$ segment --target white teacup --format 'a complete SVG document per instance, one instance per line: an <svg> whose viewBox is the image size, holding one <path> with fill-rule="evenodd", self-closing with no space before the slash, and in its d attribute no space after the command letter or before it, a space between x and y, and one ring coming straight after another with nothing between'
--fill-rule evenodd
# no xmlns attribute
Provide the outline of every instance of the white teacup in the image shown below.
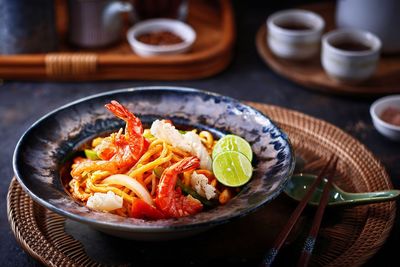
<svg viewBox="0 0 400 267"><path fill-rule="evenodd" d="M324 35L322 41L321 63L328 75L337 80L347 82L359 82L368 79L375 71L380 56L381 42L379 38L370 32L353 29L338 29L330 32Z"/></svg>
<svg viewBox="0 0 400 267"><path fill-rule="evenodd" d="M321 16L313 12L297 9L291 9L278 12L273 14L268 17L267 22L268 33L267 38L267 42L271 50L276 56L287 59L301 60L310 59L319 53L321 36L325 26L325 23Z"/></svg>

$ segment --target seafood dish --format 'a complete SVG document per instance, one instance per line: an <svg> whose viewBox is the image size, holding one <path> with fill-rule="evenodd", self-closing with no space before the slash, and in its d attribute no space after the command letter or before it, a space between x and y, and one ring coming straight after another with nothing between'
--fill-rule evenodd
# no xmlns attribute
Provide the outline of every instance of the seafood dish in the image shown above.
<svg viewBox="0 0 400 267"><path fill-rule="evenodd" d="M167 240L190 236L247 215L263 206L281 193L292 174L295 164L293 150L287 135L265 115L255 109L229 97L190 88L166 87L144 87L140 88L130 88L107 92L81 99L58 108L35 122L21 137L14 152L13 165L18 182L34 201L61 216L84 224L110 235L137 240Z"/></svg>
<svg viewBox="0 0 400 267"><path fill-rule="evenodd" d="M251 179L253 170L252 163L253 152L249 143L241 137L230 134L216 140L210 131L195 129L178 129L170 119L158 119L152 122L151 126L145 130L140 119L124 106L114 100L104 106L117 117L126 123L125 127L106 136L96 137L88 143L78 156L73 158L70 170L70 179L67 184L67 190L75 200L83 203L90 209L139 219L154 220L183 217L193 215L220 205L224 205L241 192L241 188Z"/></svg>

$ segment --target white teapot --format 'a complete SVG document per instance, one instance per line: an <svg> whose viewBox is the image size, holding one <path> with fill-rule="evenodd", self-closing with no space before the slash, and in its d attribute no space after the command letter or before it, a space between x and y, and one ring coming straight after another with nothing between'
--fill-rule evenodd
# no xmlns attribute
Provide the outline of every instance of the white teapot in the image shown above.
<svg viewBox="0 0 400 267"><path fill-rule="evenodd" d="M369 31L377 35L382 40L382 51L385 53L393 53L400 52L400 0L337 0L336 7L336 26L339 28L355 28Z"/></svg>

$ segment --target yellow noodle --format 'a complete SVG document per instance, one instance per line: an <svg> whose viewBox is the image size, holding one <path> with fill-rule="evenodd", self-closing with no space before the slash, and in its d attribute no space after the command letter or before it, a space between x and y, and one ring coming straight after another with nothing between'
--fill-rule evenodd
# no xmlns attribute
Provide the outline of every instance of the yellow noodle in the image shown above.
<svg viewBox="0 0 400 267"><path fill-rule="evenodd" d="M153 196L155 194L156 190L156 177L154 174L152 177L152 189L150 194Z"/></svg>
<svg viewBox="0 0 400 267"><path fill-rule="evenodd" d="M178 156L185 157L190 156L190 153L189 153L178 148L174 147L170 145L168 145L168 149L175 154L180 155Z"/></svg>
<svg viewBox="0 0 400 267"><path fill-rule="evenodd" d="M94 184L97 182L101 179L103 179L110 175L109 174L108 172L95 171L92 175L91 174L87 182L87 186L89 187L91 191L96 192L106 193L109 191L111 191L120 196L125 200L131 203L132 203L133 199L133 197L129 195L122 190L114 186L110 186L107 184Z"/></svg>
<svg viewBox="0 0 400 267"><path fill-rule="evenodd" d="M151 135L150 129L144 129L144 135L149 143L148 149L133 166L125 166L130 169L125 173L140 182L149 192L153 198L156 194L159 179L152 171L158 167L166 168L179 161L191 155L190 153L166 143L166 142ZM123 207L112 212L121 216L131 216L131 204L137 197L133 191L123 185L115 184L102 184L102 181L109 176L116 173L112 172L102 171L99 166L98 170L83 171L78 177L82 180L72 179L69 183L69 190L74 198L86 201L92 195L97 192L104 193L111 191L123 198ZM201 131L198 135L210 154L217 141L209 131ZM113 142L122 136L124 130L119 128L119 131L111 134L107 137L101 138L95 138L92 142L92 147L95 147L101 143L103 139L107 138ZM232 196L230 190L224 190L220 202L225 204ZM190 186L191 176L194 171L183 173L183 180L184 184ZM213 172L201 169L195 171L209 177L213 177ZM218 184L214 177L211 182L215 186ZM80 164L72 164L72 172L76 167ZM196 128L192 132L197 133Z"/></svg>
<svg viewBox="0 0 400 267"><path fill-rule="evenodd" d="M214 143L214 139L211 133L207 131L201 131L199 134L199 136L202 141L209 149L213 147Z"/></svg>
<svg viewBox="0 0 400 267"><path fill-rule="evenodd" d="M91 194L86 193L81 189L80 184L77 180L74 179L70 182L72 182L73 194L72 192L73 196L74 196L82 201L86 201L91 195Z"/></svg>
<svg viewBox="0 0 400 267"><path fill-rule="evenodd" d="M96 147L97 146L101 143L104 138L100 137L96 137L98 138L93 139L92 143L92 147Z"/></svg>
<svg viewBox="0 0 400 267"><path fill-rule="evenodd" d="M128 174L129 176L134 177L143 173L147 171L152 170L166 162L170 161L172 157L173 154L171 152L170 154L164 157L160 157L155 160L144 165L139 168L134 170Z"/></svg>
<svg viewBox="0 0 400 267"><path fill-rule="evenodd" d="M129 176L133 177L137 177L137 176L142 174L147 171L152 170L162 164L166 162L170 161L173 155L171 152L169 152L167 144L163 141L161 141L163 148L159 157L156 159L144 165L137 168L131 169L128 173ZM157 142L161 142L159 140L152 142L150 145L151 148L153 144Z"/></svg>
<svg viewBox="0 0 400 267"><path fill-rule="evenodd" d="M162 140L160 139L155 139L154 142L153 140L149 146L149 148L151 148L155 146L160 144L163 145L166 143Z"/></svg>
<svg viewBox="0 0 400 267"><path fill-rule="evenodd" d="M191 182L191 176L193 172L191 171L189 172L184 172L183 175L183 183L187 186L189 186Z"/></svg>
<svg viewBox="0 0 400 267"><path fill-rule="evenodd" d="M183 157L181 157L175 154L172 154L172 160L175 162L177 162L183 159Z"/></svg>
<svg viewBox="0 0 400 267"><path fill-rule="evenodd" d="M137 163L137 164L141 164L143 162L147 161L149 158L157 153L161 152L163 148L162 146L155 146L151 147L148 151L144 153Z"/></svg>
<svg viewBox="0 0 400 267"><path fill-rule="evenodd" d="M129 188L125 187L123 188L125 189L122 189L124 193L126 193L131 195L133 194L130 194L130 190L131 191ZM132 191L132 193L133 193L133 192Z"/></svg>

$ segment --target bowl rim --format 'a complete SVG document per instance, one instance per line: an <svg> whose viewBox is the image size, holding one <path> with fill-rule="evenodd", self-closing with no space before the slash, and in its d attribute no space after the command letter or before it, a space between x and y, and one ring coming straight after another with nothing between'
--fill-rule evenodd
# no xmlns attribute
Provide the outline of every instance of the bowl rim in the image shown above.
<svg viewBox="0 0 400 267"><path fill-rule="evenodd" d="M350 57L355 58L361 58L366 57L377 54L380 54L382 43L379 37L373 33L369 31L353 28L341 28L330 31L326 33L322 36L322 44L324 48L329 49L333 53L338 55ZM346 50L335 47L331 42L343 35L351 36L355 39L360 36L365 39L368 39L368 43L371 44L371 49L363 51L354 51Z"/></svg>
<svg viewBox="0 0 400 267"><path fill-rule="evenodd" d="M400 94L395 94L397 95L391 95L379 98L372 103L370 107L370 114L373 120L380 124L380 126L396 131L400 132L400 126L398 126L388 123L381 119L376 110L378 106L382 106L387 107L387 103L391 100L399 100L400 102Z"/></svg>
<svg viewBox="0 0 400 267"><path fill-rule="evenodd" d="M245 216L259 209L282 193L294 171L295 165L295 157L293 147L287 134L267 116L257 109L250 106L236 99L216 93L208 91L186 87L166 86L143 86L137 87L126 88L108 91L84 97L68 103L57 108L44 115L34 122L22 135L18 141L14 151L12 160L13 170L18 182L33 200L48 209L60 215L70 219L104 229L108 229L122 231L130 231L146 233L155 232L161 233L176 230L186 231L188 230L214 226L226 223ZM223 97L233 102L237 103L254 110L256 114L266 117L283 135L286 142L287 142L290 154L290 166L284 181L277 187L275 191L252 208L249 208L240 213L227 217L200 223L196 223L184 225L137 225L133 224L129 225L121 225L117 223L97 220L78 215L75 213L61 209L35 195L24 183L18 168L18 164L17 159L20 152L20 148L24 140L31 130L44 120L62 110L79 103L92 99L113 94L145 91L151 90L162 90L176 92L193 92L203 94L214 97Z"/></svg>
<svg viewBox="0 0 400 267"><path fill-rule="evenodd" d="M197 35L194 29L188 24L178 20L161 18L162 19L151 19L140 22L129 28L126 34L128 41L132 47L141 50L152 53L169 52L173 52L181 50L191 46L196 39ZM172 31L183 39L183 42L177 44L167 45L152 45L141 42L137 39L137 35L143 32L150 32L146 29L153 25L160 25L161 29L166 29ZM180 31L174 31L173 29L178 28L184 28L186 32L184 34Z"/></svg>
<svg viewBox="0 0 400 267"><path fill-rule="evenodd" d="M269 16L266 21L266 24L268 28L280 34L288 36L297 37L301 37L313 35L322 33L325 27L325 22L323 18L318 14L314 12L308 10L302 9L287 9L285 10L277 11ZM313 28L305 30L294 30L286 29L280 26L275 21L282 18L289 18L293 16L300 16L304 18L310 18L316 21L314 26L313 24Z"/></svg>

